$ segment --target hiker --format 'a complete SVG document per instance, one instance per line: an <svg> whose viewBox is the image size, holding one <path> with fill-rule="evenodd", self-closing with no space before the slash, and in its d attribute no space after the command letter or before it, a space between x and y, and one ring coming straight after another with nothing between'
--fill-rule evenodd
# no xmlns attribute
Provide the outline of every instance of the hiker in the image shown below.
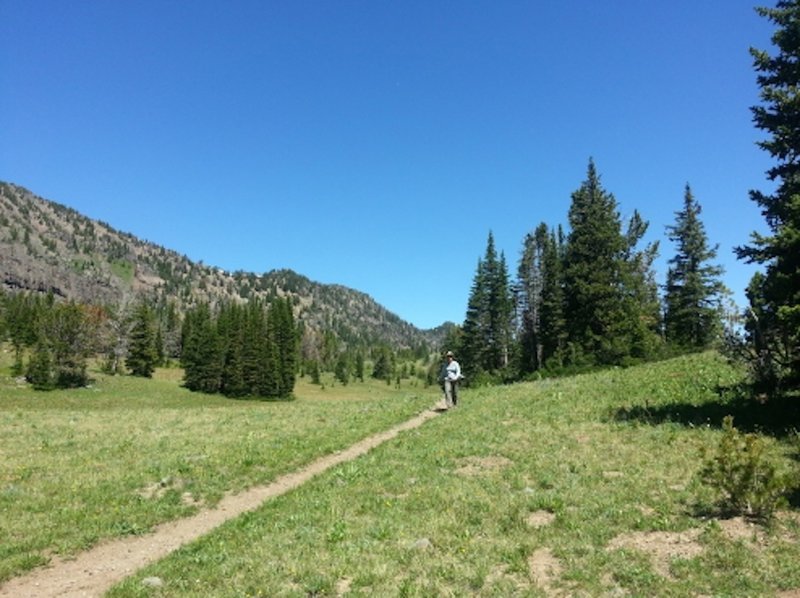
<svg viewBox="0 0 800 598"><path fill-rule="evenodd" d="M452 351L447 351L445 355L445 360L440 375L440 380L442 381L445 400L445 410L457 405L458 398L457 393L457 387L459 382L462 378L461 369L459 364L455 359Z"/></svg>

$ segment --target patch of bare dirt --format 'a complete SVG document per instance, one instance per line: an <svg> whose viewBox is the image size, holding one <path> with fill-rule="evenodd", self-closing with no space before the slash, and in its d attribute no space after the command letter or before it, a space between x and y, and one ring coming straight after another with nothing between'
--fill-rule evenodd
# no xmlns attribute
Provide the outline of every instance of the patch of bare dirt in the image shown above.
<svg viewBox="0 0 800 598"><path fill-rule="evenodd" d="M187 543L195 540L228 520L258 508L266 500L284 494L330 468L358 457L403 432L418 427L438 414L429 410L386 431L369 437L344 450L321 458L298 471L281 476L271 484L252 488L239 494L225 496L215 508L203 510L191 517L162 524L149 534L104 542L87 551L68 559L56 557L47 566L35 570L24 576L13 578L0 587L0 598L83 598L100 596L110 588L143 567L160 559ZM162 486L160 482L141 491L157 493Z"/></svg>
<svg viewBox="0 0 800 598"><path fill-rule="evenodd" d="M733 541L743 541L758 547L762 547L766 545L766 534L763 529L759 526L746 520L742 517L735 517L735 518L717 521L717 523L726 537Z"/></svg>
<svg viewBox="0 0 800 598"><path fill-rule="evenodd" d="M536 529L549 525L556 519L556 515L550 511L540 510L530 513L526 519L526 522L529 527Z"/></svg>
<svg viewBox="0 0 800 598"><path fill-rule="evenodd" d="M458 475L474 476L503 469L514 462L502 456L494 456L482 457L472 456L461 460L460 465L455 471Z"/></svg>
<svg viewBox="0 0 800 598"><path fill-rule="evenodd" d="M656 572L662 576L669 578L671 561L678 559L686 560L698 556L703 552L703 548L697 540L701 533L701 529L692 529L682 532L634 532L620 535L613 539L607 546L607 550L626 549L642 552L649 556Z"/></svg>
<svg viewBox="0 0 800 598"><path fill-rule="evenodd" d="M531 555L528 560L528 565L530 574L535 583L549 596L556 596L560 595L555 588L555 584L562 574L563 570L562 565L549 548L540 548Z"/></svg>

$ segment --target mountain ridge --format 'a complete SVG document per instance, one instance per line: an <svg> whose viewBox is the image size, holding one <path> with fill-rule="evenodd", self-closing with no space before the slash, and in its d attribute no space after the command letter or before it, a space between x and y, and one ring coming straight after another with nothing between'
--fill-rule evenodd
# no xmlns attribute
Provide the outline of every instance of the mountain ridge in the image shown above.
<svg viewBox="0 0 800 598"><path fill-rule="evenodd" d="M103 221L92 219L67 206L39 196L19 185L0 180L0 283L7 292L32 291L88 303L115 306L125 305L142 297L175 304L181 312L201 302L247 301L253 298L268 300L277 296L292 297L297 320L310 334L321 335L331 332L348 347L387 344L395 348L433 348L441 342L452 323L426 330L419 329L379 304L366 293L338 284L319 283L289 269L276 269L260 274L242 271L231 272L191 260L186 255L116 229Z"/></svg>

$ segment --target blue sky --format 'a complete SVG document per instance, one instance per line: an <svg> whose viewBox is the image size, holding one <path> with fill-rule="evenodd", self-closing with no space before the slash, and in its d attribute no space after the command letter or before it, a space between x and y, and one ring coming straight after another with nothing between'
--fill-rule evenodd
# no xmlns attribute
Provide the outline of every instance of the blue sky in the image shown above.
<svg viewBox="0 0 800 598"><path fill-rule="evenodd" d="M212 266L258 273L288 267L319 282L342 284L367 293L399 316L422 328L463 319L470 287L490 230L514 274L525 234L541 223L565 224L572 194L584 180L590 156L625 219L637 208L650 225L647 240L661 240L658 278L661 283L674 248L664 232L681 206L687 182L703 208L702 218L738 304L754 268L736 260L731 249L766 227L747 190L770 190L764 171L773 163L755 144L764 135L753 127L749 107L760 101L748 47L770 49L771 25L742 0L619 0L441 1L91 0L0 0L0 179L25 186L33 192Z"/></svg>

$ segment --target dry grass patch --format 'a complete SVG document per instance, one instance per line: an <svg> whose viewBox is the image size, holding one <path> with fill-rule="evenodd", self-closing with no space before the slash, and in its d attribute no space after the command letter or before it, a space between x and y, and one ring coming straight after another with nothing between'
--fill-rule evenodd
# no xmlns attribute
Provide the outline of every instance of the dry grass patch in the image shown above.
<svg viewBox="0 0 800 598"><path fill-rule="evenodd" d="M492 456L482 457L472 456L460 460L460 465L456 470L456 474L467 476L475 476L498 471L513 464L510 459L500 456Z"/></svg>
<svg viewBox="0 0 800 598"><path fill-rule="evenodd" d="M689 560L702 554L703 548L698 539L701 533L701 529L692 529L682 532L634 532L620 535L613 539L607 546L608 550L626 549L642 552L649 556L656 572L663 577L671 578L670 565L673 560Z"/></svg>
<svg viewBox="0 0 800 598"><path fill-rule="evenodd" d="M530 527L536 529L544 527L551 524L556 519L556 515L549 511L543 510L539 510L529 514L526 520L526 524Z"/></svg>

